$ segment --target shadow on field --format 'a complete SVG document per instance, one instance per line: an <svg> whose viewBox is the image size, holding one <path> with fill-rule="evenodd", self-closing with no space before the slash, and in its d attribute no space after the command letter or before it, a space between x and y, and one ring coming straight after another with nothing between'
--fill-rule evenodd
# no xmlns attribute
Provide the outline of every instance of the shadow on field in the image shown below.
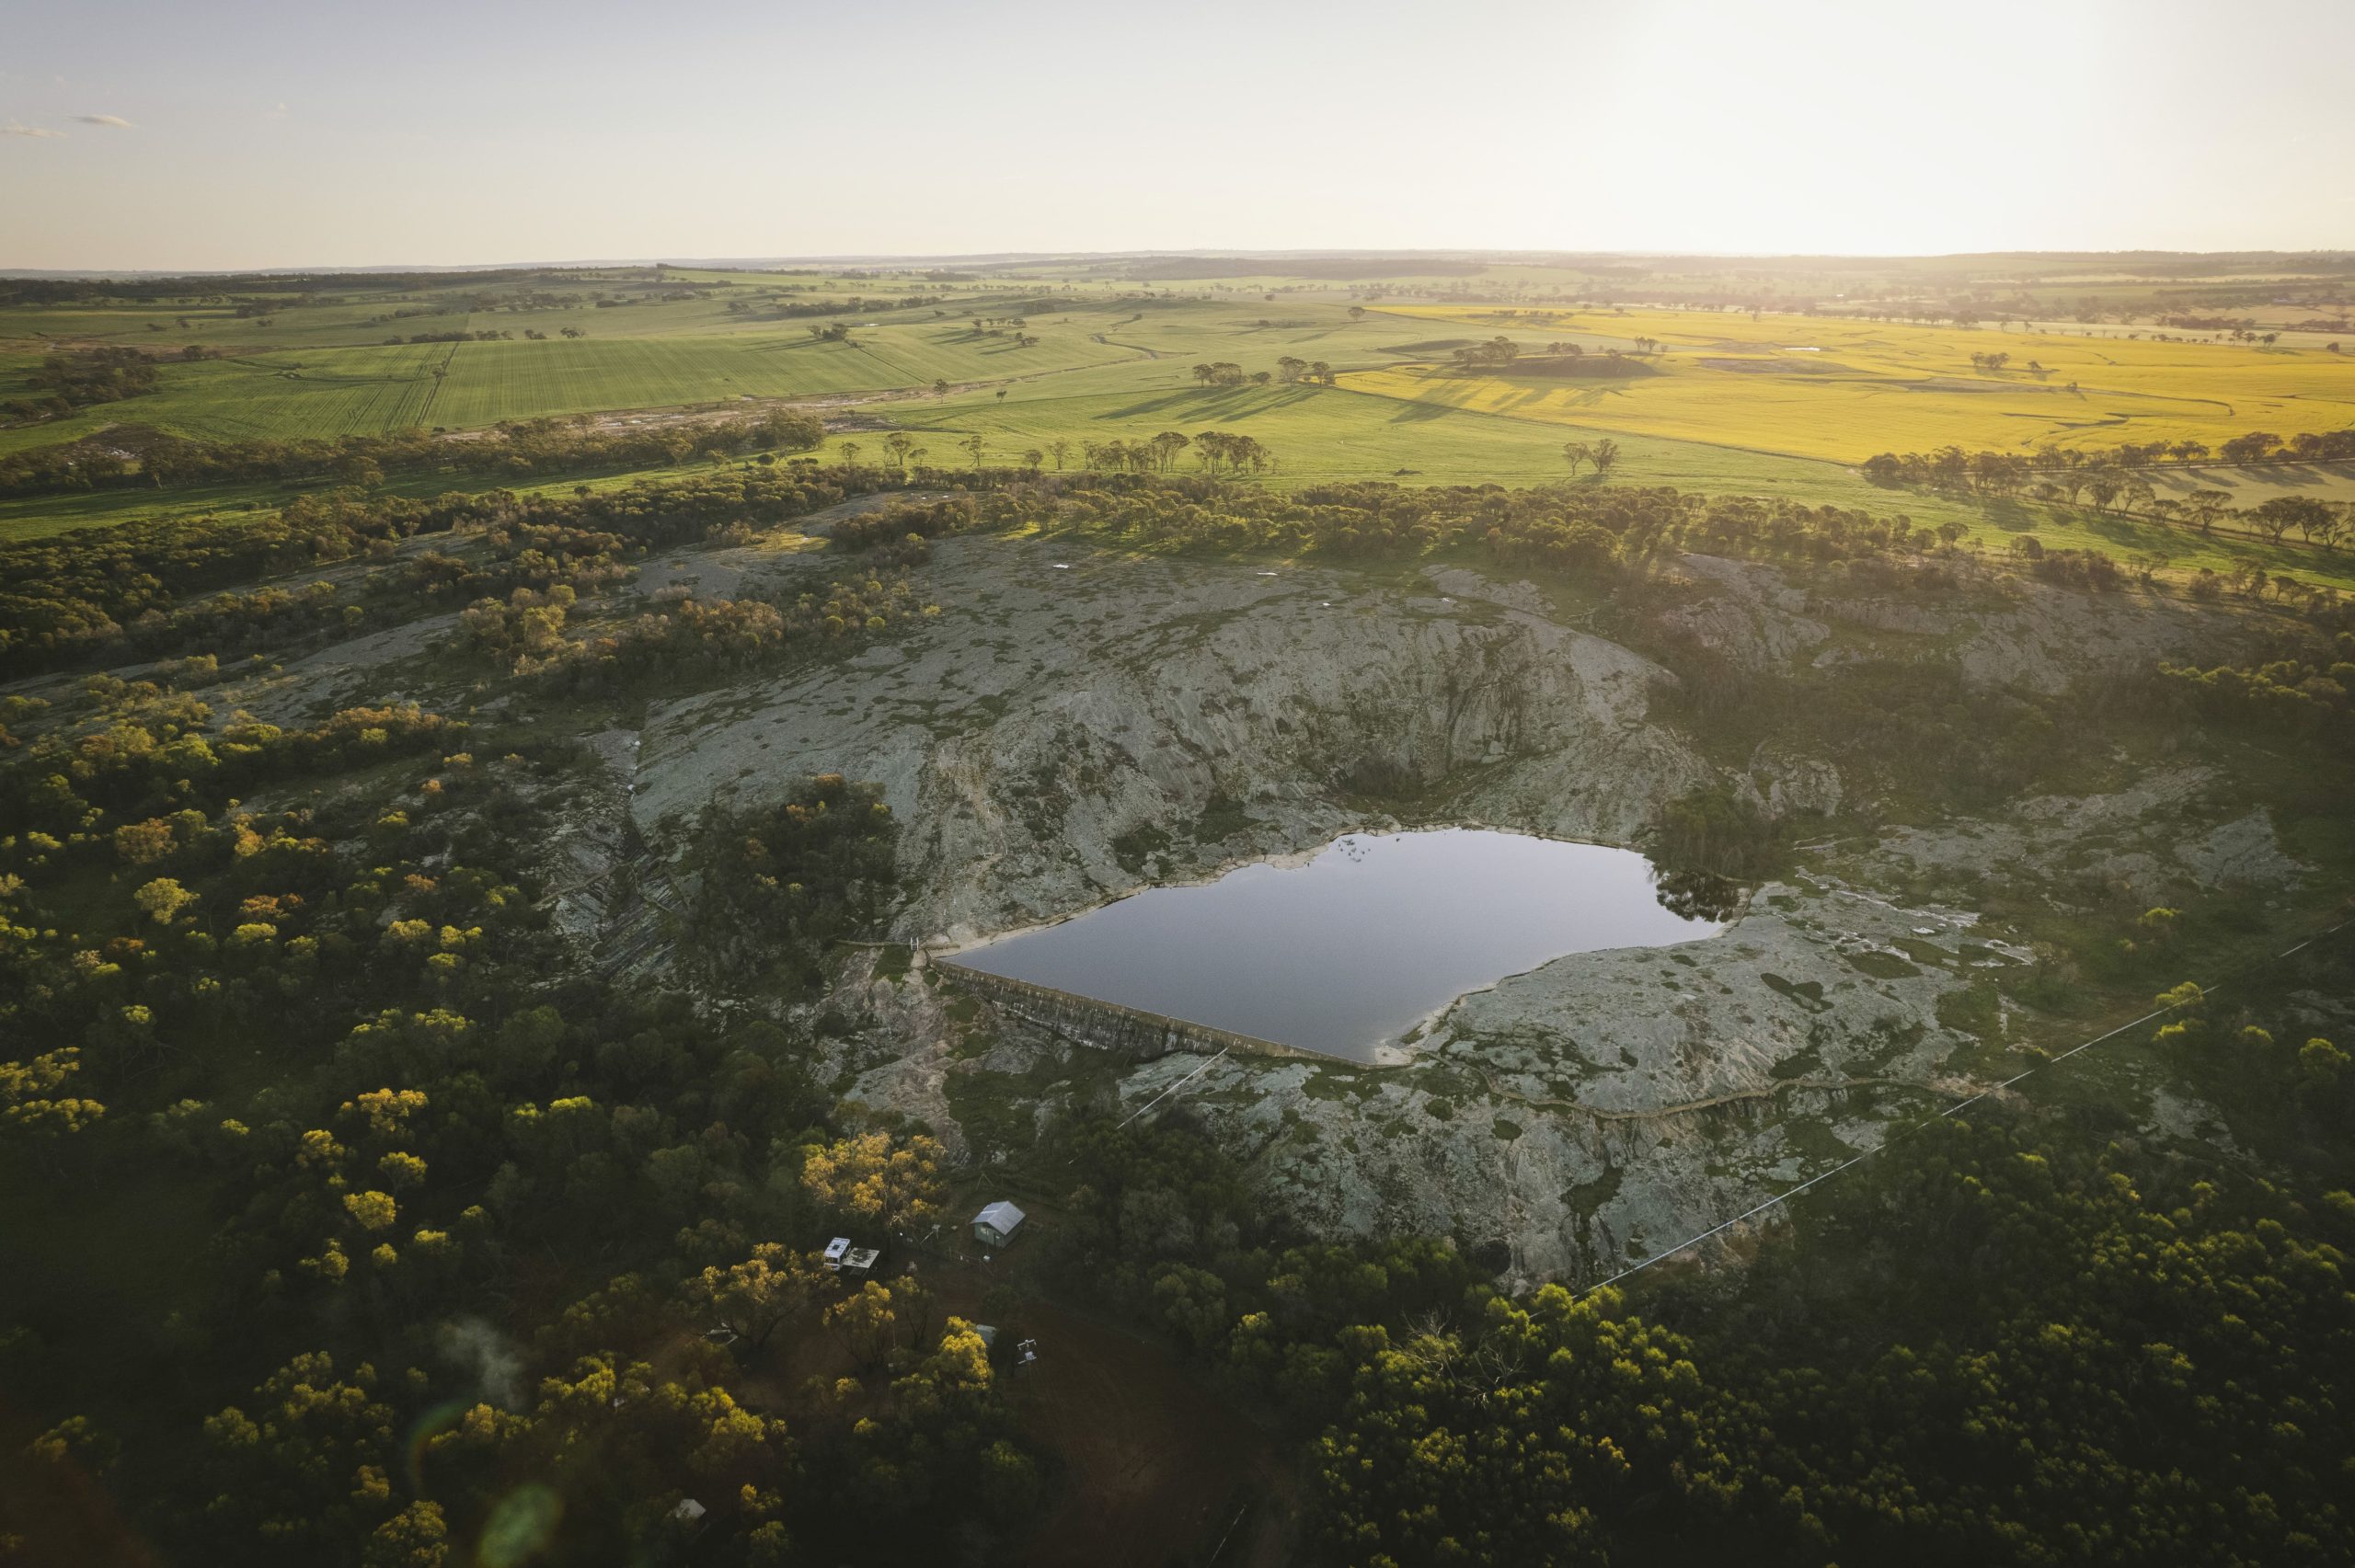
<svg viewBox="0 0 2355 1568"><path fill-rule="evenodd" d="M1194 415L1219 418L1244 419L1280 410L1315 395L1312 390L1303 386L1281 389L1240 388L1212 390L1182 390L1096 415L1095 418L1106 421L1138 418L1182 410Z"/></svg>
<svg viewBox="0 0 2355 1568"><path fill-rule="evenodd" d="M2330 486L2333 476L2327 469L2309 464L2268 464L2260 477L2265 482L2280 488L2300 488ZM2348 465L2339 465L2343 474Z"/></svg>
<svg viewBox="0 0 2355 1568"><path fill-rule="evenodd" d="M833 349L856 349L858 345L826 341L812 338L803 339L783 338L758 342L751 346L751 351L762 354L790 353Z"/></svg>

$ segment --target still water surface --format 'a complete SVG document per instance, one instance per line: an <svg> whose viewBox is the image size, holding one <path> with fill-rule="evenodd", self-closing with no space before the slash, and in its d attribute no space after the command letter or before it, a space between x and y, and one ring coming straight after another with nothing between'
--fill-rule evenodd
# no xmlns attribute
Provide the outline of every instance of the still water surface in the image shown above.
<svg viewBox="0 0 2355 1568"><path fill-rule="evenodd" d="M1683 943L1717 934L1720 923L1674 914L1658 901L1650 863L1632 851L1490 830L1459 829L1340 838L1303 864L1245 865L1207 885L1152 888L1053 926L997 940L956 953L954 961L975 968L1250 1036L1361 1060L1456 997L1572 952Z"/></svg>

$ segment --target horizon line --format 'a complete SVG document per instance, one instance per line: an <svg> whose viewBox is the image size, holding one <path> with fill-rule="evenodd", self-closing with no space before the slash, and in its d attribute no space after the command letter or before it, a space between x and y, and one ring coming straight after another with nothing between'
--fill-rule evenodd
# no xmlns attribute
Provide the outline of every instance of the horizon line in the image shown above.
<svg viewBox="0 0 2355 1568"><path fill-rule="evenodd" d="M341 263L188 268L21 268L0 265L0 278L36 280L107 280L353 274L601 269L638 267L758 270L797 266L999 266L1032 263L1234 258L1277 261L1388 258L1471 261L1549 259L1557 264L1578 259L1677 259L1832 262L1952 261L1980 258L2314 258L2355 265L2355 245L2345 246L2192 250L2150 246L2120 248L2012 248L1924 252L1706 250L1685 247L1605 248L1448 246L1155 247L1120 250L1054 249L945 252L842 251L798 255L524 259L511 261Z"/></svg>

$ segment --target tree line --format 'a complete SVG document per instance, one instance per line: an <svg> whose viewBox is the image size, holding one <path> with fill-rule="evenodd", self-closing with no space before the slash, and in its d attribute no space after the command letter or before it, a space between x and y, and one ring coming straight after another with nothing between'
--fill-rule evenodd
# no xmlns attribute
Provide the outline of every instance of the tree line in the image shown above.
<svg viewBox="0 0 2355 1568"><path fill-rule="evenodd" d="M31 395L0 403L0 414L15 421L32 421L62 417L83 407L135 397L155 391L158 377L155 360L140 350L124 348L101 348L47 355L25 379Z"/></svg>
<svg viewBox="0 0 2355 1568"><path fill-rule="evenodd" d="M1952 445L1930 453L1879 453L1860 465L1867 477L1883 484L1934 484L1947 487L2016 486L2028 475L2097 469L2137 469L2161 464L2197 465L2214 458L2231 464L2333 462L2355 459L2355 428L2333 432L2300 432L2286 439L2269 431L2251 431L2231 438L2215 449L2191 439L2143 443L2129 442L2098 451L2049 445L2028 452L1971 452Z"/></svg>
<svg viewBox="0 0 2355 1568"><path fill-rule="evenodd" d="M1960 574L2017 569L2051 581L2101 589L2125 580L2120 563L2096 552L2047 549L2028 535L2004 561L1967 553L1961 524L1917 525L1910 517L1757 498L1697 496L1663 486L1412 487L1382 482L1309 486L1281 492L1232 484L1208 469L1256 469L1271 461L1240 437L1168 432L1153 442L1094 443L1084 470L938 469L911 459L907 469L752 463L614 489L566 495L497 490L433 498L309 495L261 517L136 522L0 544L0 671L21 673L121 657L240 651L251 642L208 647L206 628L305 623L319 633L380 624L424 598L507 596L519 588L595 589L648 547L802 517L852 495L909 487L959 490L949 501L842 521L836 534L853 549L979 528L1039 526L1158 549L1390 558L1472 545L1511 566L1620 578L1679 549L1841 565L1875 591L1950 589ZM2343 612L2338 591L2247 563L2230 574L2202 569L2188 587L2196 597L2270 598L2329 624ZM343 563L366 567L358 590L236 585ZM434 533L480 538L489 550L471 563L438 547L374 565L403 540ZM1199 476L1167 472L1189 447L1204 461Z"/></svg>
<svg viewBox="0 0 2355 1568"><path fill-rule="evenodd" d="M374 486L390 475L445 473L509 477L647 466L749 452L796 452L816 449L826 437L821 420L802 409L775 408L755 416L671 422L649 427L601 428L586 416L511 422L453 438L419 429L321 440L201 441L153 429L125 429L0 457L0 496L32 496L131 487L167 488L205 484L263 481Z"/></svg>
<svg viewBox="0 0 2355 1568"><path fill-rule="evenodd" d="M1307 360L1287 354L1279 358L1274 371L1246 372L1242 365L1232 361L1200 362L1193 366L1190 373L1198 385L1228 388L1249 384L1264 387L1272 382L1281 383L1333 384L1338 374L1327 361Z"/></svg>

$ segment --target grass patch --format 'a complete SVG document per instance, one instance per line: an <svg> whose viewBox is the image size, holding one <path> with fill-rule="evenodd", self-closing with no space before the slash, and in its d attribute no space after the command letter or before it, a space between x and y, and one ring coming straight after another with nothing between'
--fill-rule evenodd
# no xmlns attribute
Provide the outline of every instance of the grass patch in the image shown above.
<svg viewBox="0 0 2355 1568"><path fill-rule="evenodd" d="M1236 801L1223 793L1214 793L1207 801L1192 826L1192 835L1200 843L1215 844L1250 830L1254 825L1254 820Z"/></svg>
<svg viewBox="0 0 2355 1568"><path fill-rule="evenodd" d="M2003 1032L2000 994L1993 982L1982 978L1972 980L1969 985L1941 993L1936 1003L1936 1014L1942 1026L1990 1042L2000 1037Z"/></svg>
<svg viewBox="0 0 2355 1568"><path fill-rule="evenodd" d="M1034 1111L1038 1088L1022 1077L982 1070L953 1072L945 1075L942 1087L952 1115L976 1153L985 1158L995 1153L1016 1158L1031 1152L1039 1139Z"/></svg>

